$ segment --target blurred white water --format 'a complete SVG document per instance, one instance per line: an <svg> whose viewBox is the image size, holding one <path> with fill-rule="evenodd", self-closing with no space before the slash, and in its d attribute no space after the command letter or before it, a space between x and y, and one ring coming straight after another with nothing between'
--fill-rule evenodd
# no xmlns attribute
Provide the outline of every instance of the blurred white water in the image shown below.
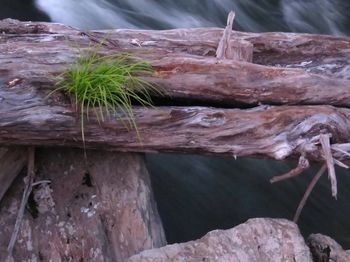
<svg viewBox="0 0 350 262"><path fill-rule="evenodd" d="M311 33L344 34L349 30L346 24L346 20L350 6L350 1L341 0L189 0L185 1L165 0L35 0L37 7L49 15L52 21L63 23L83 29L131 28L159 29L174 28L224 26L227 13L231 10L236 10L235 27L242 30L255 32L268 31L286 31L307 32Z"/></svg>
<svg viewBox="0 0 350 262"><path fill-rule="evenodd" d="M132 28L134 26L118 15L118 8L104 0L37 0L36 3L39 8L48 14L52 21L62 23L84 29L97 28L97 27L106 28L112 28L119 27Z"/></svg>
<svg viewBox="0 0 350 262"><path fill-rule="evenodd" d="M291 31L314 33L324 33L336 35L341 35L346 33L342 31L342 25L346 19L346 15L350 9L344 9L344 7L349 7L349 4L344 4L336 0L317 0L308 1L300 0L296 1L284 0L281 3L281 7L284 18Z"/></svg>

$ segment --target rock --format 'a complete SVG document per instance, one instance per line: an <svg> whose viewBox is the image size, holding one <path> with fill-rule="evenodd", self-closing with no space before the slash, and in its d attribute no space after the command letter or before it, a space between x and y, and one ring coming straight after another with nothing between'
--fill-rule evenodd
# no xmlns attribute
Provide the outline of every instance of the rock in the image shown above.
<svg viewBox="0 0 350 262"><path fill-rule="evenodd" d="M196 261L245 262L259 262L284 261L303 262L312 261L310 252L302 237L296 224L284 219L257 218L248 220L247 222L229 230L219 230L211 231L199 240L178 244L169 245L161 248L144 251L129 258L128 262L151 262L174 261L185 262Z"/></svg>
<svg viewBox="0 0 350 262"><path fill-rule="evenodd" d="M312 234L307 238L307 243L309 247L315 262L326 262L330 261L341 262L350 262L350 250L347 251L343 250L342 246L337 243L336 241L329 237L321 234Z"/></svg>
<svg viewBox="0 0 350 262"><path fill-rule="evenodd" d="M124 261L129 257L146 249L160 247L166 244L163 230L153 197L148 173L146 169L141 155L100 151L88 151L85 159L83 150L47 148L38 150L35 163L36 171L36 181L50 181L50 183L42 183L34 188L33 195L29 200L14 250L14 261ZM23 188L22 176L18 178L3 199L0 208L0 261L5 261L6 250L14 225Z"/></svg>

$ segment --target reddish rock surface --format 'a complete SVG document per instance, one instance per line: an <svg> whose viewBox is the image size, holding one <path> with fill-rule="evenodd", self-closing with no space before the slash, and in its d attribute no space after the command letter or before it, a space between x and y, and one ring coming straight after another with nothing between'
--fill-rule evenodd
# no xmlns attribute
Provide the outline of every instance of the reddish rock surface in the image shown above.
<svg viewBox="0 0 350 262"><path fill-rule="evenodd" d="M163 230L152 194L148 173L144 165L142 156L135 154L125 154L97 151L88 151L86 162L82 150L76 150L71 149L43 149L38 151L36 155L36 181L49 180L50 184L46 183L34 187L34 193L29 202L28 209L25 213L20 232L14 250L14 261L124 261L130 256L146 249L158 247L166 244ZM0 208L0 261L4 261L6 251L13 229L23 188L22 178L18 178L2 201Z"/></svg>

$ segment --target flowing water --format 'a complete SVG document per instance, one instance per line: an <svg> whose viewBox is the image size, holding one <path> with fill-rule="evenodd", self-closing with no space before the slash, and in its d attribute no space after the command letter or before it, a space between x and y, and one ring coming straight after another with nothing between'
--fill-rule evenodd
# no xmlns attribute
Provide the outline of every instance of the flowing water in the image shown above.
<svg viewBox="0 0 350 262"><path fill-rule="evenodd" d="M296 163L248 159L234 159L198 156L162 155L147 155L146 160L151 175L159 210L166 230L167 238L170 243L198 238L210 230L218 228L230 228L252 217L282 217L291 219L296 208L308 184L317 170L317 166L306 172L302 177L270 186L268 181L271 176L281 174L293 167ZM49 20L63 23L84 29L130 28L159 29L190 27L224 26L227 14L231 9L236 11L234 28L238 30L258 32L267 31L287 31L342 35L350 35L350 1L346 0L168 0L38 0L34 1L16 0L2 0L0 18L10 17L25 20ZM339 192L337 201L331 198L329 183L325 175L321 180L312 194L300 217L299 226L304 234L320 232L330 235L346 247L350 249L350 175L348 171L338 170Z"/></svg>
<svg viewBox="0 0 350 262"><path fill-rule="evenodd" d="M227 14L231 10L236 10L235 28L240 30L257 32L266 31L289 31L334 34L346 34L349 30L349 19L350 2L345 0L240 0L124 0L36 0L37 6L46 12L52 20L66 23L81 28L131 28L160 29L186 27L224 26Z"/></svg>

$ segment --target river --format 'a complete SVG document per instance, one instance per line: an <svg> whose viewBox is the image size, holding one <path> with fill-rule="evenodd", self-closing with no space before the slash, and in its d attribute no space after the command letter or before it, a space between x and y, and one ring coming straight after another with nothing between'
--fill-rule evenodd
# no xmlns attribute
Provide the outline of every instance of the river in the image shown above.
<svg viewBox="0 0 350 262"><path fill-rule="evenodd" d="M232 227L252 217L281 217L291 219L300 200L308 184L317 170L317 165L298 178L272 185L268 182L271 176L281 174L293 167L296 163L249 159L238 159L185 155L160 154L156 155L148 154L146 158L160 213L166 232L167 238L170 243L196 239L212 229ZM350 36L350 1L344 0L180 0L40 0L33 1L2 0L0 18L10 17L25 20L34 20L59 22L85 29L131 28L154 29L164 29L184 27L197 27L224 26L227 13L231 10L237 11L233 29L253 32L272 31L301 32ZM298 222L303 235L311 233L325 233L334 238L346 248L350 248L350 171L337 170L339 190L337 201L331 198L330 186L326 176L322 178L309 199Z"/></svg>

